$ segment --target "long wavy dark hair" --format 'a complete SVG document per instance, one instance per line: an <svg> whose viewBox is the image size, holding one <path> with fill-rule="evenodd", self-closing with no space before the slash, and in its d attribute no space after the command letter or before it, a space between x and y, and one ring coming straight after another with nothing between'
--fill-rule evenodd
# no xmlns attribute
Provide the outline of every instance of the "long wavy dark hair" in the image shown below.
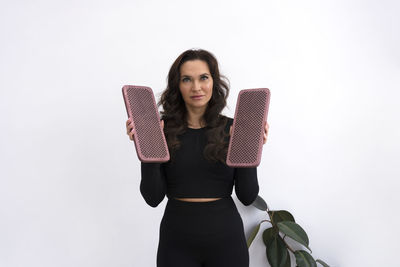
<svg viewBox="0 0 400 267"><path fill-rule="evenodd" d="M208 103L202 118L206 125L206 129L207 144L204 149L203 154L207 160L215 162L219 161L225 164L226 157L228 146L227 137L229 134L225 130L228 118L221 114L226 105L226 100L229 94L229 80L224 76L220 74L217 60L213 54L205 50L199 49L191 49L182 53L175 61L170 68L167 79L167 87L163 92L157 106L162 105L161 117L164 121L164 131L171 156L171 160L173 161L175 151L181 146L177 136L184 133L188 127L187 118L187 110L179 88L180 80L180 68L186 61L193 60L201 60L207 63L213 80L212 96Z"/></svg>

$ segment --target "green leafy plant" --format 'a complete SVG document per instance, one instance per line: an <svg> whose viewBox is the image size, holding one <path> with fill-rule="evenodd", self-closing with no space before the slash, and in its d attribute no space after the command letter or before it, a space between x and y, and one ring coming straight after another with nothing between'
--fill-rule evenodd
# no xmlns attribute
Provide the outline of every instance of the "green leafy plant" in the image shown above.
<svg viewBox="0 0 400 267"><path fill-rule="evenodd" d="M262 197L258 196L252 205L262 211L266 211L269 218L269 220L262 220L252 231L247 241L248 249L259 231L262 223L266 222L270 223L272 227L268 228L263 231L262 238L266 248L267 259L271 267L290 267L291 265L290 253L294 254L296 261L296 266L301 267L316 267L318 263L324 267L328 267L330 266L320 259L315 260L311 255L312 252L309 246L309 240L307 235L301 226L296 223L292 214L285 210L270 210L268 206ZM302 245L310 251L310 253L305 250L295 250L289 246L285 239L285 238L289 237Z"/></svg>

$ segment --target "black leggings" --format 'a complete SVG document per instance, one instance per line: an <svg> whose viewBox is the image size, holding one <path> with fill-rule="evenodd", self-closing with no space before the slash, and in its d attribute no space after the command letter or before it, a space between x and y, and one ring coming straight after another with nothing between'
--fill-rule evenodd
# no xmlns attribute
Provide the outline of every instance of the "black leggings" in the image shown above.
<svg viewBox="0 0 400 267"><path fill-rule="evenodd" d="M233 267L249 267L249 256L245 238L242 220L234 202L230 196L219 200L207 202L187 202L174 199L169 199L160 225L160 230L159 243L157 257L157 267L222 267L226 266Z"/></svg>

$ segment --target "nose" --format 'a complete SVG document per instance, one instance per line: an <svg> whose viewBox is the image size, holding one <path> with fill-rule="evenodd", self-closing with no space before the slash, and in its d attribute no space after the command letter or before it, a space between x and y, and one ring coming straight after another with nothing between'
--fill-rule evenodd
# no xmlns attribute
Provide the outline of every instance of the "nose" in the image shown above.
<svg viewBox="0 0 400 267"><path fill-rule="evenodd" d="M198 91L201 90L201 85L199 81L195 80L193 84L192 90L193 89L194 91Z"/></svg>

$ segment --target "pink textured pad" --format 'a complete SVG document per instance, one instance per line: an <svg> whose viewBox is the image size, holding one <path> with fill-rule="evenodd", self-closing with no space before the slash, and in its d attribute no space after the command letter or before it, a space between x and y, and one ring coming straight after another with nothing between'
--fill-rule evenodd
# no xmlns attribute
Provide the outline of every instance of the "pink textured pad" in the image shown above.
<svg viewBox="0 0 400 267"><path fill-rule="evenodd" d="M235 167L256 167L260 164L262 152L264 130L266 123L268 112L270 97L270 92L268 88L260 88L256 89L246 89L239 92L232 129L232 133L229 144L226 162L228 166Z"/></svg>
<svg viewBox="0 0 400 267"><path fill-rule="evenodd" d="M129 118L132 118L133 123L134 139L137 155L140 161L145 162L164 162L168 161L170 157L167 144L161 124L160 119L153 92L151 88L143 86L125 85L122 89L123 96L127 112Z"/></svg>

